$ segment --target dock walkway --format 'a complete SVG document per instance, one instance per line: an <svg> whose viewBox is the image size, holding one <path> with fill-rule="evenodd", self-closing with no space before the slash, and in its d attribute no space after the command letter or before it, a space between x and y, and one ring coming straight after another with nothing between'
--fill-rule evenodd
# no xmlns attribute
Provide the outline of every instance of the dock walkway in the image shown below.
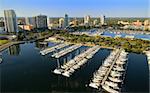
<svg viewBox="0 0 150 93"><path fill-rule="evenodd" d="M119 50L119 51L114 59L113 63L112 64L106 74L102 81L101 85L103 86L104 83L108 77L112 69L118 58L121 52L121 50Z"/></svg>

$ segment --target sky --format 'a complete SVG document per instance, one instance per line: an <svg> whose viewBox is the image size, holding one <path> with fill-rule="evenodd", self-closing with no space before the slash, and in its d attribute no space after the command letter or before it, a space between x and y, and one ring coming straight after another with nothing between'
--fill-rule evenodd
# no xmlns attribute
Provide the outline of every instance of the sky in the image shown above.
<svg viewBox="0 0 150 93"><path fill-rule="evenodd" d="M8 9L12 9L15 10L16 14L18 17L22 17L35 16L41 14L46 15L50 17L60 17L65 15L65 13L72 17L82 17L88 15L92 15L90 16L97 17L103 15L104 15L107 17L150 17L150 0L0 0L0 16L3 16L3 11Z"/></svg>

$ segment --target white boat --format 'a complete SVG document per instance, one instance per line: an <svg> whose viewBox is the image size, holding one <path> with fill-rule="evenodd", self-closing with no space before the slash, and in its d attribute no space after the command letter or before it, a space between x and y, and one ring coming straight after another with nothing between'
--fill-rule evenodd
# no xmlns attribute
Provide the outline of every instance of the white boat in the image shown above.
<svg viewBox="0 0 150 93"><path fill-rule="evenodd" d="M111 86L109 86L105 84L102 86L103 89L110 93L118 93L120 92L113 89L109 87Z"/></svg>
<svg viewBox="0 0 150 93"><path fill-rule="evenodd" d="M61 70L59 69L55 69L54 72L56 74L61 74Z"/></svg>
<svg viewBox="0 0 150 93"><path fill-rule="evenodd" d="M125 61L119 61L119 60L115 63L117 64L121 64L121 65L125 64Z"/></svg>
<svg viewBox="0 0 150 93"><path fill-rule="evenodd" d="M111 64L107 62L106 64L106 61L103 65L103 66L108 67L111 65Z"/></svg>
<svg viewBox="0 0 150 93"><path fill-rule="evenodd" d="M122 73L114 71L111 71L110 75L113 77L118 77L122 76Z"/></svg>
<svg viewBox="0 0 150 93"><path fill-rule="evenodd" d="M122 82L122 80L118 78L111 77L107 77L110 78L108 79L114 82L119 82L117 83Z"/></svg>
<svg viewBox="0 0 150 93"><path fill-rule="evenodd" d="M127 58L124 58L120 59L121 62L123 62L127 61Z"/></svg>
<svg viewBox="0 0 150 93"><path fill-rule="evenodd" d="M99 88L97 84L95 83L90 83L89 85L90 87L98 89Z"/></svg>
<svg viewBox="0 0 150 93"><path fill-rule="evenodd" d="M62 74L63 76L70 77L70 72L66 71L63 73Z"/></svg>
<svg viewBox="0 0 150 93"><path fill-rule="evenodd" d="M124 71L126 70L122 67L119 67L117 66L113 68L113 70L118 71Z"/></svg>
<svg viewBox="0 0 150 93"><path fill-rule="evenodd" d="M114 89L118 89L119 91L118 83L116 83L109 81L105 81L105 84L110 86Z"/></svg>
<svg viewBox="0 0 150 93"><path fill-rule="evenodd" d="M99 83L102 81L103 77L99 76L101 77L96 77L91 81L96 83L100 82Z"/></svg>

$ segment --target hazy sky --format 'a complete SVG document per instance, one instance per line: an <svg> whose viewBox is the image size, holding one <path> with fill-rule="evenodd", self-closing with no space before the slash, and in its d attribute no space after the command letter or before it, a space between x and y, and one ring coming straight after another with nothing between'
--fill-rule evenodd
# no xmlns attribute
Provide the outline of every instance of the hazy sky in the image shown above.
<svg viewBox="0 0 150 93"><path fill-rule="evenodd" d="M103 14L110 17L150 17L150 0L0 0L0 16L3 16L3 10L8 9L14 9L18 17L19 16L34 16L39 14L43 14L51 17L55 17L64 16L65 12L66 13L70 16L75 16L79 17L87 15L95 16L99 16Z"/></svg>

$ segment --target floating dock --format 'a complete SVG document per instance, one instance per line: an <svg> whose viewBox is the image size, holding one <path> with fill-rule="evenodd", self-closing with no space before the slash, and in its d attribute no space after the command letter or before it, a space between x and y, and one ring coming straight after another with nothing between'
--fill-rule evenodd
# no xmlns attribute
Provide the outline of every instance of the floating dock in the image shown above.
<svg viewBox="0 0 150 93"><path fill-rule="evenodd" d="M56 74L62 74L63 76L70 77L70 75L72 75L75 71L76 70L78 69L88 61L88 59L92 58L96 52L99 52L97 51L101 48L99 46L95 46L91 48L90 48L84 52L78 55L73 59L68 62L62 66L60 67L62 68L55 69L54 72Z"/></svg>
<svg viewBox="0 0 150 93"><path fill-rule="evenodd" d="M45 49L40 51L41 55L45 55L49 53L57 50L63 48L67 46L69 46L69 44L58 44L58 45L48 48Z"/></svg>
<svg viewBox="0 0 150 93"><path fill-rule="evenodd" d="M57 53L54 53L52 56L52 57L59 58L62 56L63 56L68 53L73 51L81 47L81 45L74 45L72 46L71 46Z"/></svg>
<svg viewBox="0 0 150 93"><path fill-rule="evenodd" d="M122 83L125 77L125 72L127 68L127 55L128 53L122 50L116 50L111 53L100 67L96 73L94 73L94 76L89 85L90 87L98 89L103 89L108 92L111 93L118 93L122 90L121 89L119 86L120 83Z"/></svg>

